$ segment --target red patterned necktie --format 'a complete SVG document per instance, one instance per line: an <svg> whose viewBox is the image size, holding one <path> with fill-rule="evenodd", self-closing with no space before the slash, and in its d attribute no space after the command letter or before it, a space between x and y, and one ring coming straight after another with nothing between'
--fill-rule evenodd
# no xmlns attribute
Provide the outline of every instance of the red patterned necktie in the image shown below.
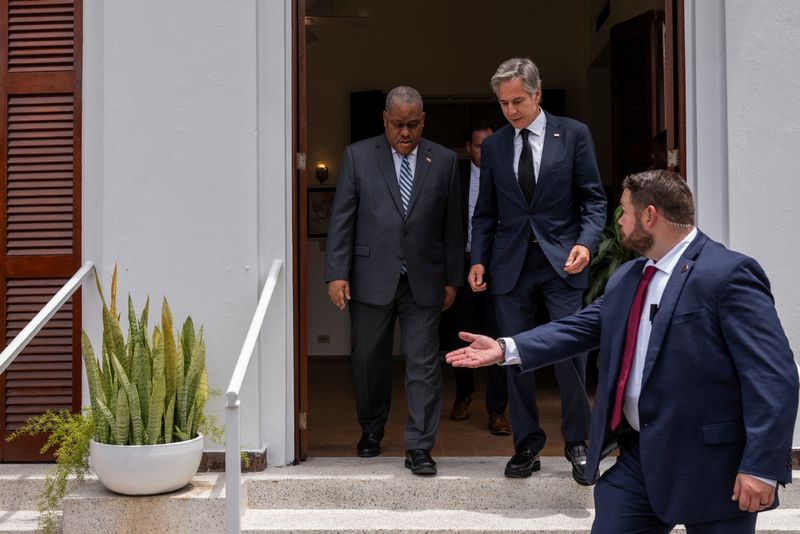
<svg viewBox="0 0 800 534"><path fill-rule="evenodd" d="M611 421L611 430L615 430L620 424L622 416L622 407L626 384L629 376L636 348L637 336L647 288L657 269L653 266L647 266L639 283L632 306L629 313L626 332L626 338L620 370L617 382L616 392Z"/></svg>

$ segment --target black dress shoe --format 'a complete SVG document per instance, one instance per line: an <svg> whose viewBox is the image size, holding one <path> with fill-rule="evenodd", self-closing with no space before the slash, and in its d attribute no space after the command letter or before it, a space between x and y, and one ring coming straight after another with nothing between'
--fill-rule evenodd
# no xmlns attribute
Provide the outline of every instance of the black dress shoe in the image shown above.
<svg viewBox="0 0 800 534"><path fill-rule="evenodd" d="M436 463L432 458L429 451L424 449L414 449L412 450L407 450L405 458L405 467L411 470L414 475L435 475L437 472Z"/></svg>
<svg viewBox="0 0 800 534"><path fill-rule="evenodd" d="M380 454L381 450L380 443L383 437L383 432L377 433L371 433L363 432L357 446L357 456L364 458L374 457Z"/></svg>
<svg viewBox="0 0 800 534"><path fill-rule="evenodd" d="M505 472L505 477L516 478L526 478L531 476L532 472L541 470L540 458L538 454L529 449L521 449L513 455L506 465Z"/></svg>
<svg viewBox="0 0 800 534"><path fill-rule="evenodd" d="M565 444L564 453L565 457L572 465L572 475L574 480L579 484L585 486L591 485L591 483L587 481L585 472L587 455L587 447L584 441L579 442L568 442Z"/></svg>

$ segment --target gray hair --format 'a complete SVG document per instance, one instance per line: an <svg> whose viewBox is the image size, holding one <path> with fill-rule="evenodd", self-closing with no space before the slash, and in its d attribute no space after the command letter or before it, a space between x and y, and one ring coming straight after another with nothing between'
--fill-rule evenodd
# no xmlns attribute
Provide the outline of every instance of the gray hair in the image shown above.
<svg viewBox="0 0 800 534"><path fill-rule="evenodd" d="M498 87L500 83L506 82L518 78L522 79L525 91L532 95L541 87L542 81L536 64L528 58L512 58L503 62L497 69L491 80L490 84L493 91L497 96Z"/></svg>
<svg viewBox="0 0 800 534"><path fill-rule="evenodd" d="M407 86L399 86L392 89L387 96L385 106L385 110L388 110L392 102L396 101L402 104L420 105L420 109L423 109L423 100L421 94L414 88Z"/></svg>

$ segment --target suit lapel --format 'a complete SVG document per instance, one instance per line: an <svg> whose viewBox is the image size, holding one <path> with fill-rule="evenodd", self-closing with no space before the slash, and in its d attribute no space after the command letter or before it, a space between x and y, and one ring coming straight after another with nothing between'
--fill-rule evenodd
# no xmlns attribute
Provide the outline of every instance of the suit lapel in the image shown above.
<svg viewBox="0 0 800 534"><path fill-rule="evenodd" d="M660 353L662 345L684 285L692 270L696 257L707 241L706 236L698 231L698 234L681 257L672 272L662 295L657 312L653 321L642 378L642 387L643 389Z"/></svg>
<svg viewBox="0 0 800 534"><path fill-rule="evenodd" d="M515 130L512 126L508 125L508 127L498 131L495 135L499 134L503 135L499 143L501 150L505 152L501 158L502 164L505 168L501 176L508 176L510 181L509 186L514 190L519 202L523 205L527 205L526 199L519 185L514 166L514 156Z"/></svg>
<svg viewBox="0 0 800 534"><path fill-rule="evenodd" d="M427 178L428 172L432 163L431 148L429 144L425 139L421 139L418 146L414 176L411 195L409 202L407 217L410 215L419 196L425 180Z"/></svg>
<svg viewBox="0 0 800 534"><path fill-rule="evenodd" d="M627 319L639 284L646 259L641 257L628 271L620 282L615 293L619 295L615 302L613 311L611 315L622 327L613 329L609 357L608 393L608 397L613 403L613 393L615 389L621 363L626 335Z"/></svg>
<svg viewBox="0 0 800 534"><path fill-rule="evenodd" d="M392 154L391 149L385 136L380 136L376 141L375 147L376 149L375 154L378 166L395 204L402 216L404 212Z"/></svg>
<svg viewBox="0 0 800 534"><path fill-rule="evenodd" d="M532 206L542 194L542 187L548 187L548 172L556 158L563 148L563 137L562 124L558 117L554 116L542 111L545 115L547 120L544 133L543 146L539 169L536 181L536 186Z"/></svg>

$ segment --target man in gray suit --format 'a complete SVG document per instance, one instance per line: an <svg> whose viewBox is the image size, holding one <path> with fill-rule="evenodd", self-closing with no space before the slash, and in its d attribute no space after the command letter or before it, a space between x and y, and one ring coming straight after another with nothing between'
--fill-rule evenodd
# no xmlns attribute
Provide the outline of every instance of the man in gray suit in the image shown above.
<svg viewBox="0 0 800 534"><path fill-rule="evenodd" d="M390 407L392 350L395 320L399 317L406 372L405 387L409 414L404 434L405 466L418 475L434 475L437 467L430 454L441 414L442 382L438 351L438 328L440 312L451 305L463 276L463 235L456 153L421 137L425 118L421 96L414 88L399 86L389 92L383 117L386 134L348 145L342 157L328 235L326 275L329 298L341 310L350 302L352 345L352 369L358 417L363 432L356 451L360 457L378 456Z"/></svg>

